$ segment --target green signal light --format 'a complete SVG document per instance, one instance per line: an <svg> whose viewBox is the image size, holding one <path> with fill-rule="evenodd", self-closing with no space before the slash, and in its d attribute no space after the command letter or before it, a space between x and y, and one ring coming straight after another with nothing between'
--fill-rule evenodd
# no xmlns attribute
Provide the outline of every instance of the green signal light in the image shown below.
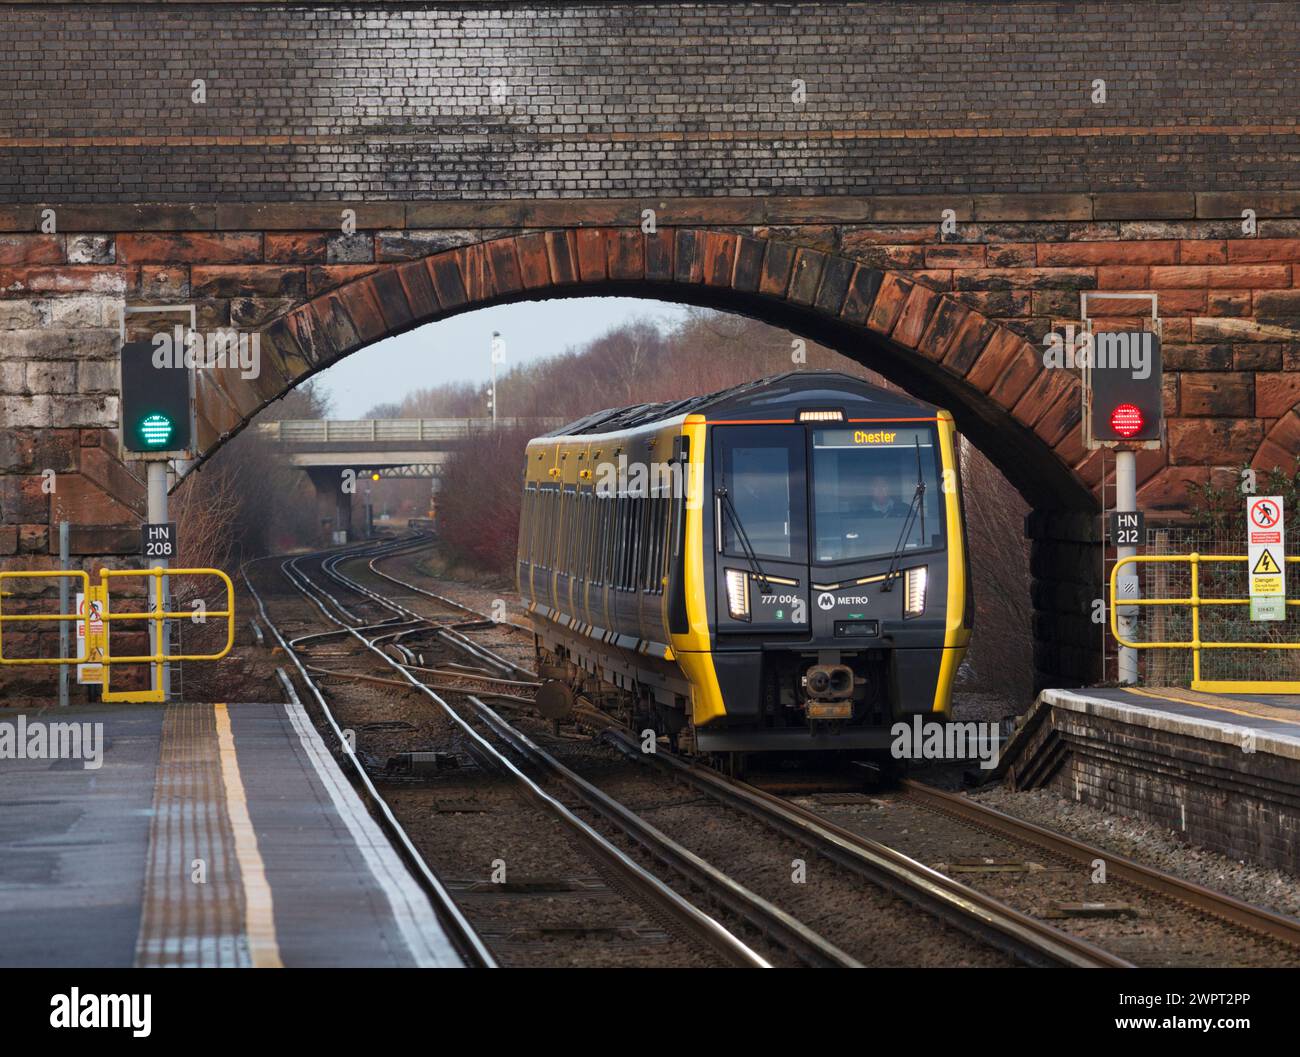
<svg viewBox="0 0 1300 1057"><path fill-rule="evenodd" d="M155 448L163 448L171 438L174 430L173 422L167 416L160 414L154 414L146 417L140 422L139 431L146 445Z"/></svg>

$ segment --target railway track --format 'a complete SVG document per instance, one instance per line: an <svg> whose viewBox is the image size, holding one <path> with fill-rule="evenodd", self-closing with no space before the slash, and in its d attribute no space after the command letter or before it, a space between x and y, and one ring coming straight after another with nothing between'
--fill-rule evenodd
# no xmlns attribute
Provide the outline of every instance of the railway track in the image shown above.
<svg viewBox="0 0 1300 1057"><path fill-rule="evenodd" d="M510 779L530 801L560 823L604 869L617 877L617 885L652 907L655 914L712 951L726 964L766 968L770 963L737 936L647 870L529 776L482 731L481 723L534 765L542 769L656 857L688 876L692 882L810 965L854 965L854 961L822 937L737 884L578 777L512 727L476 696L464 695L478 725L424 683L410 669L417 666L394 659L391 649L414 659L415 653L400 640L450 630L387 600L338 572L338 563L365 555L365 551L301 556L284 561L280 568L291 584L342 634L391 670L396 677L439 707L484 766ZM311 671L315 667L300 656L307 648L334 636L315 633L285 640L248 576L244 577L268 626L289 655L323 712L329 715L329 706ZM342 601L303 568L317 562L321 574L355 594L359 600ZM387 619L377 620L362 609L388 610ZM367 774L372 802L383 803ZM341 729L331 715L329 722L344 745ZM504 669L508 662L480 657ZM448 641L464 648L454 633Z"/></svg>
<svg viewBox="0 0 1300 1057"><path fill-rule="evenodd" d="M954 819L960 823L1010 841L1019 846L1037 848L1050 857L1072 864L1080 870L1093 870L1099 860L1104 863L1109 883L1123 882L1160 898L1171 900L1241 930L1279 942L1300 953L1300 920L1281 915L1136 861L1087 844L1069 836L1014 817L975 800L905 779L900 786L905 797L928 811Z"/></svg>
<svg viewBox="0 0 1300 1057"><path fill-rule="evenodd" d="M868 844L785 801L726 781L712 772L689 767L681 774L693 774L702 791L788 838L816 848L823 856L938 920L1024 964L1117 967L1129 963L1007 907L884 846ZM534 768L563 785L583 806L619 828L658 860L785 948L807 965L855 965L856 960L759 895L720 874L704 860L653 827L560 762L487 706L478 695L462 692L473 715ZM394 600L392 587L437 606L439 618L452 611L463 615L462 624L481 631L482 616L459 602L377 568L379 561L428 545L428 540L406 540L322 557L320 572L346 591L389 613L388 622L371 628L409 660L400 661L383 649L371 648L412 685L420 685L412 671L417 652L399 642L417 633L420 619L433 620L427 609L422 614ZM532 672L475 641L440 622L436 632L444 643L463 650L480 665L525 684ZM391 589L382 594L341 571L340 566L365 559L367 571ZM302 580L301 559L286 561L286 574L297 577L299 589L311 590ZM666 756L655 758L655 764L669 768L678 762ZM424 691L450 711L451 705L425 686ZM353 620L370 619L348 609Z"/></svg>
<svg viewBox="0 0 1300 1057"><path fill-rule="evenodd" d="M349 771L372 812L428 896L440 922L454 942L467 965L479 968L496 968L498 964L490 949L470 923L448 891L420 853L353 751L342 751ZM297 654L271 619L262 598L252 584L246 565L240 571L246 586L256 603L264 625L289 659L312 694L323 718L340 747L350 747L351 743L344 735L318 686L307 673ZM291 700L297 700L297 693L282 669L277 672Z"/></svg>
<svg viewBox="0 0 1300 1057"><path fill-rule="evenodd" d="M1147 963L1152 954L1133 942L1118 943L1125 953L1108 950L1011 907L918 862L879 841L856 832L808 808L663 753L648 755L624 732L612 731L607 735L628 758L650 766L818 850L823 855L969 932L995 943L1028 964L1087 964L1117 966ZM1226 930L1225 934L1259 938L1279 944L1300 958L1300 921L1282 916L1090 845L1006 815L970 799L909 781L902 785L903 796L922 809L1041 852L1080 870L1093 869L1099 860L1106 864L1111 881L1131 885ZM378 578L413 595L445 604L471 616L482 616L461 603L377 568L379 562L429 545L419 540L369 559L368 570ZM609 728L614 721L593 709L586 719ZM522 677L532 673L511 662L513 673Z"/></svg>

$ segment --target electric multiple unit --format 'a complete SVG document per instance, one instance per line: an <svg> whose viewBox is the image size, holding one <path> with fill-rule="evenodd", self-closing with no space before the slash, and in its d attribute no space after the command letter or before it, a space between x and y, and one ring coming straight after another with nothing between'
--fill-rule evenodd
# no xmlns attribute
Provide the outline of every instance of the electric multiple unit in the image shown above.
<svg viewBox="0 0 1300 1057"><path fill-rule="evenodd" d="M518 557L518 584L535 622L546 702L559 713L580 696L675 738L688 735L702 754L806 750L884 750L894 721L915 715L947 719L955 674L969 640L972 618L956 434L950 413L836 372L805 370L752 382L706 396L599 412L528 444Z"/></svg>

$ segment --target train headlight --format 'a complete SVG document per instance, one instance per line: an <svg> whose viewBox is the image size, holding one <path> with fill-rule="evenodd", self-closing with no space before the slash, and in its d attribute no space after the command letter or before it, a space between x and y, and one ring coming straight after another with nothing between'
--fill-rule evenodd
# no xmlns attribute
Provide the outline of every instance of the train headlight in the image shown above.
<svg viewBox="0 0 1300 1057"><path fill-rule="evenodd" d="M908 569L905 574L904 618L920 616L925 610L928 575L928 567L922 566Z"/></svg>
<svg viewBox="0 0 1300 1057"><path fill-rule="evenodd" d="M750 621L749 574L745 570L725 569L725 575L729 613L732 619Z"/></svg>

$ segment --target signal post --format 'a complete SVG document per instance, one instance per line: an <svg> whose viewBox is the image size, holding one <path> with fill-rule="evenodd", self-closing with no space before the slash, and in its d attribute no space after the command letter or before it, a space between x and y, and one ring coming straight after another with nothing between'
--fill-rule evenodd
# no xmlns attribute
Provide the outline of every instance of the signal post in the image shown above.
<svg viewBox="0 0 1300 1057"><path fill-rule="evenodd" d="M171 460L190 458L194 434L194 378L182 355L177 355L158 365L153 341L125 341L125 315L122 328L121 371L121 438L126 460L146 462L147 503L146 522L142 529L142 556L149 568L168 568L179 544L176 527L168 522L168 471ZM149 578L149 606L170 610L169 580L165 575L159 579ZM162 622L161 642L153 621L149 621L151 653L169 653L171 621ZM159 675L163 701L170 700L170 665L163 663ZM190 312L192 334L196 323L192 306L171 309ZM139 310L155 314L169 310L152 308Z"/></svg>
<svg viewBox="0 0 1300 1057"><path fill-rule="evenodd" d="M1135 556L1144 536L1144 520L1137 508L1136 453L1139 449L1160 449L1163 438L1163 378L1161 352L1161 328L1156 294L1091 293L1092 297L1107 300L1150 300L1152 329L1094 334L1088 308L1089 292L1081 294L1082 314L1090 353L1083 362L1082 383L1084 445L1089 449L1108 447L1115 451L1116 506L1110 533L1119 560ZM1130 647L1118 647L1118 682L1135 684L1138 680L1137 651ZM1125 640L1135 638L1139 606L1117 607L1118 626ZM1119 595L1124 598L1140 598L1140 580L1133 564L1118 579Z"/></svg>

